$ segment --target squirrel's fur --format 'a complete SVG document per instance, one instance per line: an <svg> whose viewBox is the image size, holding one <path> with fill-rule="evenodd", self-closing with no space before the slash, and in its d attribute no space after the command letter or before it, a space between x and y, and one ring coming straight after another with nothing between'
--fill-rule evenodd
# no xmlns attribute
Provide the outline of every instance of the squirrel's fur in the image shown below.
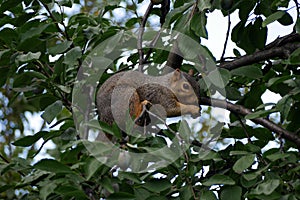
<svg viewBox="0 0 300 200"><path fill-rule="evenodd" d="M190 114L194 117L200 116L199 96L200 98L199 90L199 86L192 76L179 70L177 70L162 76L151 76L135 71L120 72L112 76L107 80L103 84L99 89L97 95L97 107L100 120L109 124L110 126L115 120L121 123L125 123L128 110L130 116L136 119L141 115L145 106L158 104L162 106L165 110L167 117L172 117Z"/></svg>

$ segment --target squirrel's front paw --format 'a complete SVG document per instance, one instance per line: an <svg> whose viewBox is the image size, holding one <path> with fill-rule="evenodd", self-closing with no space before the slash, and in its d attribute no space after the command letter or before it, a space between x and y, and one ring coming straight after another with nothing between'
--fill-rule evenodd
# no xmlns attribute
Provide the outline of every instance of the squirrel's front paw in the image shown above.
<svg viewBox="0 0 300 200"><path fill-rule="evenodd" d="M201 107L199 106L195 106L193 105L191 109L191 116L192 118L196 118L200 116L201 116Z"/></svg>

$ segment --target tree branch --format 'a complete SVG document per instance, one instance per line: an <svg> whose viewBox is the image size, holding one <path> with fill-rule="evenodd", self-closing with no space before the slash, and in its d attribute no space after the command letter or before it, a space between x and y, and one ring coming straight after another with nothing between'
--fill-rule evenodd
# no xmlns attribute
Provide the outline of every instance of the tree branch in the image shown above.
<svg viewBox="0 0 300 200"><path fill-rule="evenodd" d="M172 48L168 56L166 66L170 67L174 69L180 68L182 64L183 60L182 54L179 49L178 46L178 44L176 40L173 44Z"/></svg>
<svg viewBox="0 0 300 200"><path fill-rule="evenodd" d="M297 49L300 48L300 34L295 33L297 34L290 34L286 36L277 39L268 45L267 45L265 49L256 52L250 55L246 55L229 62L225 62L221 63L218 67L223 68L230 70L232 70L240 67L243 66L249 65L277 57L285 59L288 58L291 53Z"/></svg>
<svg viewBox="0 0 300 200"><path fill-rule="evenodd" d="M277 134L281 137L295 144L300 151L300 137L294 133L290 132L286 130L269 120L264 118L255 118L257 119L252 119L253 122L261 125L268 129ZM238 105L222 100L215 99L211 99L206 97L201 97L200 99L200 103L201 105L205 105L217 107L226 109L234 113L244 116L252 113L252 111L240 105Z"/></svg>
<svg viewBox="0 0 300 200"><path fill-rule="evenodd" d="M170 0L163 0L163 2L161 4L161 15L160 19L161 27L162 27L165 21L166 16L170 9Z"/></svg>
<svg viewBox="0 0 300 200"><path fill-rule="evenodd" d="M139 56L139 64L138 68L139 72L141 72L143 71L144 57L144 53L142 47L142 40L146 23L148 18L149 17L154 5L152 4L154 3L150 2L145 14L144 15L142 19L141 25L139 29L138 37L137 41L137 45Z"/></svg>
<svg viewBox="0 0 300 200"><path fill-rule="evenodd" d="M228 23L226 37L224 45L223 50L220 61L222 62L224 61L224 57L226 52L226 49L228 42L230 31L231 25L230 14L228 11Z"/></svg>
<svg viewBox="0 0 300 200"><path fill-rule="evenodd" d="M296 8L297 16L295 21L296 21L297 24L298 19L299 21L300 13L300 9L299 4L297 0L294 0ZM296 25L295 25L293 29L293 33L294 32L298 31L296 29Z"/></svg>

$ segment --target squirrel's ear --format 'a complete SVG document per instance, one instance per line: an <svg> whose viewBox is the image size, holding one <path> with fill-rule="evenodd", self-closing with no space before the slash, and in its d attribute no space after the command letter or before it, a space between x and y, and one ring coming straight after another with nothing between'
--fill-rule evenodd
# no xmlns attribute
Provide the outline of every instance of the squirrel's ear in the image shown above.
<svg viewBox="0 0 300 200"><path fill-rule="evenodd" d="M173 73L173 75L172 79L174 82L180 80L181 78L181 73L180 69L177 68Z"/></svg>

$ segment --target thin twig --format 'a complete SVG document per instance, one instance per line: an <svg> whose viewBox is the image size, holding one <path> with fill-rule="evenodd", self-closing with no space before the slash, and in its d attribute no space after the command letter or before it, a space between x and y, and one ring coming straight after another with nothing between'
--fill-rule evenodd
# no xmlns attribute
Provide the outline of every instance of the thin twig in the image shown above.
<svg viewBox="0 0 300 200"><path fill-rule="evenodd" d="M299 4L297 0L294 0L296 7L297 17L296 18L296 22L298 22L300 15L300 9ZM296 33L296 26L294 26L294 28L293 32Z"/></svg>
<svg viewBox="0 0 300 200"><path fill-rule="evenodd" d="M145 26L148 18L153 8L153 4L154 3L150 2L145 14L144 15L142 19L141 26L140 25L137 41L137 45L139 56L139 64L138 68L139 72L143 72L144 57L144 53L142 47L142 42Z"/></svg>
<svg viewBox="0 0 300 200"><path fill-rule="evenodd" d="M175 131L168 126L165 121L166 120L164 120L160 117L157 115L153 113L148 110L147 112L151 115L156 118L164 124L174 135L178 135L176 133L176 131Z"/></svg>
<svg viewBox="0 0 300 200"><path fill-rule="evenodd" d="M144 59L144 63L148 61L146 60L148 60L150 56L153 51L153 48L156 44L159 38L162 31L162 28L160 28L160 29L157 33L153 40L151 42L149 47L150 47Z"/></svg>
<svg viewBox="0 0 300 200"><path fill-rule="evenodd" d="M192 9L186 22L186 25L190 20L191 22L192 17L194 16L197 11L199 11L198 6L198 2L199 4L198 0L196 0L196 2L194 4Z"/></svg>
<svg viewBox="0 0 300 200"><path fill-rule="evenodd" d="M5 163L9 164L10 162L1 154L0 153L0 157Z"/></svg>
<svg viewBox="0 0 300 200"><path fill-rule="evenodd" d="M246 136L247 136L248 142L252 144L252 142L249 134L248 133L245 125L241 118L238 114L235 114L235 115L238 119L241 125Z"/></svg>
<svg viewBox="0 0 300 200"><path fill-rule="evenodd" d="M249 143L252 144L253 144L252 139L251 141L250 134L249 136L247 129L246 131L246 127L240 116L237 114L235 114L237 117L242 126L243 129L247 137ZM260 153L256 153L257 158L266 165L268 164L264 159Z"/></svg>
<svg viewBox="0 0 300 200"><path fill-rule="evenodd" d="M57 28L60 32L61 34L67 38L67 40L71 41L67 33L60 28L58 22L56 22L56 20L47 4L43 3L45 2L39 1L41 5L45 8L48 13L50 17L55 23L54 23ZM62 24L64 27L65 28L64 24Z"/></svg>
<svg viewBox="0 0 300 200"><path fill-rule="evenodd" d="M223 49L222 55L220 59L221 62L224 61L224 58L228 42L229 34L230 34L231 24L230 14L228 10L228 25L227 30L226 37Z"/></svg>

